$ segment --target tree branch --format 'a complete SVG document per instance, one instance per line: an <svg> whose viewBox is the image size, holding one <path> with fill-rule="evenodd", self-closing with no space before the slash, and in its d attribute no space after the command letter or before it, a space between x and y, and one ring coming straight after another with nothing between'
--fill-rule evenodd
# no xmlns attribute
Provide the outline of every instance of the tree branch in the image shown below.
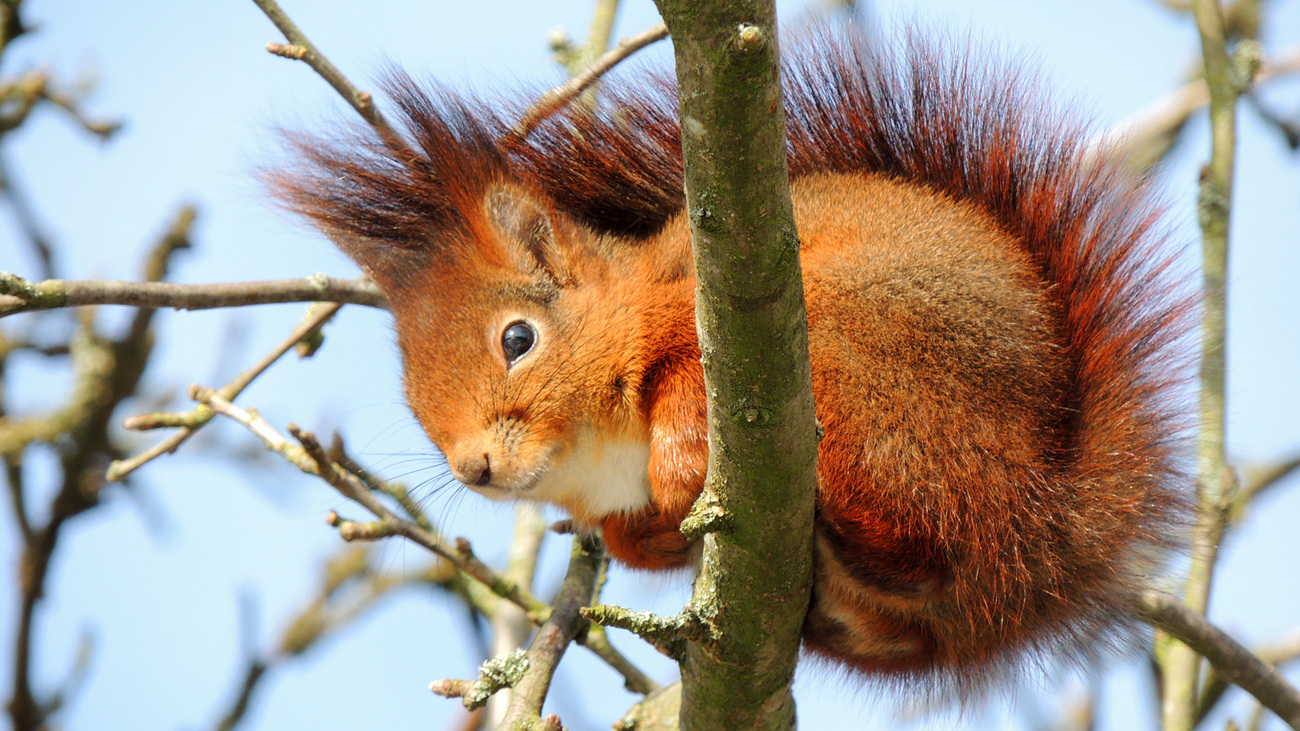
<svg viewBox="0 0 1300 731"><path fill-rule="evenodd" d="M546 92L526 111L510 133L512 139L521 140L527 137L540 122L571 102L617 64L641 49L668 36L667 27L662 22L634 36L620 40L615 48L605 53L584 70L569 81Z"/></svg>
<svg viewBox="0 0 1300 731"><path fill-rule="evenodd" d="M515 507L515 528L504 573L510 579L531 590L538 557L547 526L537 506L524 501ZM500 606L489 617L492 635L490 656L504 655L524 645L532 631L532 625L524 611L511 604L500 601ZM485 709L486 729L496 729L501 727L511 703L512 692L506 691L493 696Z"/></svg>
<svg viewBox="0 0 1300 731"><path fill-rule="evenodd" d="M27 311L91 305L122 305L138 307L194 310L252 305L300 302L333 302L386 308L386 300L376 287L366 279L338 279L319 274L301 279L233 283L185 284L150 282L51 280L32 282L6 272L0 272L0 317Z"/></svg>
<svg viewBox="0 0 1300 731"><path fill-rule="evenodd" d="M22 513L18 520L24 540L19 571L19 605L14 645L12 693L7 707L14 731L33 731L46 728L48 716L58 708L60 695L38 700L31 684L31 656L36 613L43 596L48 572L66 523L98 505L103 479L97 471L98 463L118 450L109 437L109 422L116 406L135 392L153 346L149 330L151 311L141 310L122 339L114 341L96 334L92 309L80 312L80 324L69 345L73 368L73 388L63 408L47 415L22 419L0 416L0 453L5 458L13 506ZM20 457L32 442L64 443L58 454L61 482L47 506L45 524L38 526L26 512ZM167 259L178 249L187 247L194 212L183 207L154 248L144 269L146 279L165 276Z"/></svg>
<svg viewBox="0 0 1300 731"><path fill-rule="evenodd" d="M697 282L696 314L708 400L710 457L703 499L722 511L706 523L721 530L704 536L702 565L696 580L691 610L713 628L716 641L688 643L683 665L682 725L690 729L786 729L794 726L794 701L790 688L811 584L811 550L817 445L798 239L790 198L775 8L770 1L738 0L698 3L687 0L656 0L673 40L681 110L685 186Z"/></svg>
<svg viewBox="0 0 1300 731"><path fill-rule="evenodd" d="M1085 164L1093 164L1105 158L1121 157L1132 172L1143 174L1149 172L1172 148L1190 117L1209 102L1209 91L1203 78L1197 78L1113 126L1090 142L1084 154ZM1256 86L1295 75L1300 72L1300 49L1292 49L1279 54L1262 65L1254 81Z"/></svg>
<svg viewBox="0 0 1300 731"><path fill-rule="evenodd" d="M155 424L168 426L179 425L182 429L152 447L129 458L111 462L105 478L111 481L122 480L143 465L164 454L172 453L183 443L214 416L215 412L203 405L196 409L179 415L135 417L129 418L126 423L127 428L155 428ZM215 393L228 401L235 398L254 380L281 357L299 343L319 332L321 327L332 319L343 305L332 303L313 308L291 332L289 336L251 368L245 370Z"/></svg>
<svg viewBox="0 0 1300 731"><path fill-rule="evenodd" d="M587 620L579 614L580 609L590 603L604 553L603 543L597 537L589 536L575 536L572 542L569 567L550 616L539 629L527 652L528 667L514 687L511 701L501 729L521 729L536 728L543 722L540 713L556 668L568 646L587 627Z"/></svg>
<svg viewBox="0 0 1300 731"><path fill-rule="evenodd" d="M1186 606L1175 597L1162 592L1148 591L1136 597L1135 608L1144 619L1182 641L1190 648L1209 661L1224 678L1248 692L1295 730L1300 731L1300 693L1277 670L1260 659L1230 637L1210 624L1203 615Z"/></svg>
<svg viewBox="0 0 1300 731"><path fill-rule="evenodd" d="M1272 644L1250 650L1254 655L1267 664L1279 668L1300 658L1300 633L1298 633ZM1229 682L1212 666L1199 693L1196 720L1198 725L1214 708L1227 690Z"/></svg>
<svg viewBox="0 0 1300 731"><path fill-rule="evenodd" d="M401 137L391 126L374 104L372 96L367 92L357 89L329 59L315 47L281 8L275 0L252 0L285 36L291 45L287 47L277 43L267 43L268 52L284 57L303 61L348 102L389 144L400 143Z"/></svg>
<svg viewBox="0 0 1300 731"><path fill-rule="evenodd" d="M1225 528L1232 499L1233 478L1225 457L1226 294L1229 225L1232 203L1236 137L1236 110L1238 98L1258 69L1257 43L1244 41L1237 55L1237 69L1228 53L1219 0L1194 0L1193 8L1201 41L1205 80L1209 90L1212 145L1210 160L1202 173L1198 205L1203 244L1204 297L1202 303L1202 345L1200 375L1200 425L1198 451L1197 512L1192 534L1191 557L1184 598L1189 610L1204 616L1207 610L1218 547ZM1192 731L1197 703L1200 661L1189 649L1170 642L1164 653L1162 715L1166 731Z"/></svg>
<svg viewBox="0 0 1300 731"><path fill-rule="evenodd" d="M1300 468L1300 455L1296 455L1273 465L1246 470L1246 481L1233 497L1230 517L1234 523L1240 520L1246 513L1253 501L1263 492L1284 480Z"/></svg>
<svg viewBox="0 0 1300 731"><path fill-rule="evenodd" d="M260 438L268 449L281 455L301 471L320 477L348 499L359 504L391 526L393 535L400 535L449 561L467 575L483 583L499 596L516 604L543 622L550 613L551 608L476 558L467 541L458 538L456 546L450 545L440 536L396 515L374 495L360 479L333 463L312 433L301 430L291 424L289 430L302 446L293 445L258 414L239 408L211 389L196 386L191 389L191 397L215 411L239 423Z"/></svg>

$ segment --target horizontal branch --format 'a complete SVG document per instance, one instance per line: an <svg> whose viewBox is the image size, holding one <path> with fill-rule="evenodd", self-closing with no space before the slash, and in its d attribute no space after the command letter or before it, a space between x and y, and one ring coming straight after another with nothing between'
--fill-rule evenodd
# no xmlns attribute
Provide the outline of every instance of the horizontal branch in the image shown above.
<svg viewBox="0 0 1300 731"><path fill-rule="evenodd" d="M1213 625L1203 616L1190 609L1172 595L1156 591L1148 591L1135 598L1135 607L1139 614L1150 623L1181 641L1212 664L1222 677L1246 691L1295 730L1300 731L1300 693L1277 670Z"/></svg>
<svg viewBox="0 0 1300 731"><path fill-rule="evenodd" d="M530 664L529 658L523 649L519 649L507 655L489 659L480 666L479 678L475 681L455 680L438 680L431 683L429 687L430 691L439 696L450 698L460 698L466 710L474 710L484 706L492 695L503 689L512 687L522 679Z"/></svg>
<svg viewBox="0 0 1300 731"><path fill-rule="evenodd" d="M300 279L229 283L195 284L82 280L51 280L32 282L7 272L0 272L0 317L24 311L93 305L116 305L193 310L252 305L299 302L332 302L386 308L386 299L374 284L364 279L338 279L319 274Z"/></svg>
<svg viewBox="0 0 1300 731"><path fill-rule="evenodd" d="M684 655L686 641L693 641L708 644L716 640L715 630L708 622L689 606L676 616L664 617L648 612L632 611L609 604L582 608L582 616L598 625L623 629L638 635L664 654L680 662Z"/></svg>

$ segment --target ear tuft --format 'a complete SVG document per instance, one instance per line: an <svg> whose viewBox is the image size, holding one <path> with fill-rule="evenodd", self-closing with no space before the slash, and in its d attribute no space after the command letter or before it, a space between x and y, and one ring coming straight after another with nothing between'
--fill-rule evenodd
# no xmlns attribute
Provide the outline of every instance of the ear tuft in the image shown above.
<svg viewBox="0 0 1300 731"><path fill-rule="evenodd" d="M523 273L531 275L542 274L561 287L570 282L571 275L561 248L550 207L520 190L511 188L498 188L488 193L484 199L489 221L495 230L501 245L512 263Z"/></svg>

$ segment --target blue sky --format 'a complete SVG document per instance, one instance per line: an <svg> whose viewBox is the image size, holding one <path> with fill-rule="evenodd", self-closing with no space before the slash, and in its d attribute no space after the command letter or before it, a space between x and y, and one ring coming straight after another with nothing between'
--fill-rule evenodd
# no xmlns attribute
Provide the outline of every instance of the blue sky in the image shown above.
<svg viewBox="0 0 1300 731"><path fill-rule="evenodd" d="M87 108L95 115L125 119L127 127L104 146L50 111L39 114L0 150L62 252L63 273L72 278L135 278L143 253L181 202L200 206L195 250L178 256L172 279L191 283L356 272L328 243L264 202L250 171L275 157L274 126L318 128L352 113L306 66L268 55L262 46L280 35L250 2L30 0L24 6L41 31L16 43L6 56L6 74L43 63L68 83L93 74L99 84ZM243 431L217 424L211 436L141 470L131 490L111 489L105 506L70 526L54 565L37 644L36 676L49 688L67 673L82 629L92 630L98 641L89 681L61 719L67 729L174 729L208 727L232 692L240 664L239 595L256 596L257 644L266 648L319 583L319 563L340 547L323 516L332 508L361 517L329 488L269 459L238 464L232 452L256 454L261 448ZM1229 439L1234 457L1266 462L1300 450L1300 164L1248 111L1242 125L1231 272ZM895 29L910 18L990 41L1040 70L1059 98L1090 111L1102 130L1177 87L1197 57L1195 27L1154 0L1093 0L1088 3L932 0L876 3L868 18ZM427 693L430 679L472 676L478 661L456 604L440 595L411 590L275 675L258 698L247 729L448 727L459 705ZM364 89L387 60L461 88L545 87L563 78L546 50L547 32L560 25L583 37L589 21L589 2L404 3L287 0L286 9L320 48ZM356 454L388 475L445 484L421 432L402 404L395 351L385 314L353 306L344 310L315 359L280 363L240 399L280 428L290 420L324 433L342 428ZM1265 641L1300 627L1300 586L1293 559L1300 554L1300 491L1294 478L1259 503L1241 533L1228 539L1212 609L1213 618L1250 641ZM219 385L272 346L297 322L301 305L162 315L147 397L171 394L179 407L187 384ZM796 691L804 728L895 728L894 703L815 669L803 670ZM612 673L578 652L563 664L551 702L572 729L604 728L633 701ZM482 557L501 558L511 511L461 491L442 490L428 496L431 513L448 534L470 536ZM1163 173L1176 239L1189 245L1188 266L1196 265L1195 179L1208 145L1200 118ZM1046 679L991 702L988 711L914 721L916 728L1031 726L1037 709L1050 716L1063 701ZM1148 679L1138 661L1118 657L1107 666L1101 728L1144 728L1152 718ZM689 577L618 573L611 580L608 601L672 613L686 600ZM36 360L19 360L9 374L9 409L23 413L59 403L69 379ZM0 656L7 656L16 599L12 592L16 538L0 539ZM0 208L0 269L34 275L35 263L6 209ZM1270 3L1268 50L1300 45L1300 1ZM628 0L615 34L634 34L658 19L649 0ZM425 558L417 548L394 542L379 549L379 563L391 571L418 567ZM672 679L673 666L617 632L615 640L661 681ZM551 538L544 553L543 587L556 586L567 549ZM1271 86L1267 96L1283 111L1300 107L1300 82ZM29 458L29 483L39 495L52 469L48 453ZM783 23L798 23L804 5L781 3ZM646 52L647 63L669 61L668 45ZM121 325L125 312L104 310L102 326ZM0 687L9 687L9 663L0 663ZM1241 719L1247 705L1237 697L1230 706ZM17 317L0 327L26 327Z"/></svg>

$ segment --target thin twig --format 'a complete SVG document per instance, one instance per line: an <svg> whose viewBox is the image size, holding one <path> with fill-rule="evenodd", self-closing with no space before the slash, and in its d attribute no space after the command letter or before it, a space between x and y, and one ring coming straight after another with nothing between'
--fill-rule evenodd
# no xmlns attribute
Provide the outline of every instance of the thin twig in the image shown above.
<svg viewBox="0 0 1300 731"><path fill-rule="evenodd" d="M1147 591L1135 598L1135 608L1144 619L1180 640L1211 663L1222 676L1250 694L1294 729L1300 731L1300 693L1274 668L1208 622L1204 616L1186 606L1174 596L1159 591Z"/></svg>
<svg viewBox="0 0 1300 731"><path fill-rule="evenodd" d="M371 550L348 545L345 551L327 561L324 568L322 585L315 596L296 614L283 631L274 651L265 654L257 650L255 634L246 628L252 623L247 618L243 623L248 646L245 651L246 663L236 695L214 727L219 731L230 731L243 720L255 692L270 674L317 645L322 639L352 625L395 591L422 586L431 586L454 592L460 576L447 562L437 561L423 569L401 574L379 573L374 570ZM244 617L253 615L246 610Z"/></svg>
<svg viewBox="0 0 1300 731"><path fill-rule="evenodd" d="M343 97L372 126L396 138L396 134L376 107L370 94L356 88L336 66L316 48L274 0L252 0L296 48L294 53L282 53L278 48L280 44L268 44L267 50L274 54L303 61Z"/></svg>
<svg viewBox="0 0 1300 731"><path fill-rule="evenodd" d="M138 307L196 310L262 304L305 302L334 302L384 308L387 302L376 286L364 279L342 279L319 275L298 279L251 282L201 284L182 284L158 282L51 280L32 282L6 272L0 272L0 317L20 312L91 305L122 305Z"/></svg>
<svg viewBox="0 0 1300 731"><path fill-rule="evenodd" d="M534 624L541 624L550 616L552 609L518 584L480 561L474 554L468 540L457 539L454 546L448 544L441 536L395 514L374 495L364 481L333 462L313 435L290 425L290 433L300 441L301 448L295 447L257 414L237 407L212 390L195 387L191 395L212 410L238 422L262 439L267 448L278 453L304 472L322 477L342 494L376 515L392 532L420 545L446 560L495 595L522 608ZM589 648L623 676L627 688L646 693L655 687L654 683L605 641ZM469 594L473 595L473 587L465 587Z"/></svg>
<svg viewBox="0 0 1300 731"><path fill-rule="evenodd" d="M524 140L537 125L547 117L571 102L603 75L620 62L642 48L667 37L669 32L662 22L636 35L620 40L616 46L596 60L585 70L567 82L544 93L524 114L509 135L510 140Z"/></svg>
<svg viewBox="0 0 1300 731"><path fill-rule="evenodd" d="M253 366L219 389L217 393L226 400L234 399L255 379L299 342L315 333L335 315L343 305L335 303L318 305L292 330L288 337ZM114 461L107 471L106 478L111 481L121 480L143 465L164 454L172 453L214 415L210 409L202 407L189 412L192 422L152 447L127 459Z"/></svg>
<svg viewBox="0 0 1300 731"><path fill-rule="evenodd" d="M278 453L302 471L322 478L347 498L357 503L393 526L395 534L411 540L452 563L467 575L483 583L499 596L516 604L543 621L550 613L550 607L476 558L467 542L460 538L455 546L449 544L440 536L396 515L373 494L361 480L332 462L313 434L289 424L289 430L302 446L292 444L259 415L236 406L214 390L193 386L190 396L214 411L241 424L260 438L268 449Z"/></svg>
<svg viewBox="0 0 1300 731"><path fill-rule="evenodd" d="M271 54L303 61L310 67L350 104L371 127L376 130L391 149L405 155L414 155L399 132L393 128L375 105L371 93L360 90L314 45L279 6L275 0L252 0L284 35L291 45L288 49L279 43L268 43L266 47Z"/></svg>
<svg viewBox="0 0 1300 731"><path fill-rule="evenodd" d="M1241 519L1254 501L1262 492L1279 483L1300 469L1300 454L1288 459L1267 467L1246 470L1246 479L1241 488L1234 497L1231 509L1231 518L1235 522Z"/></svg>

